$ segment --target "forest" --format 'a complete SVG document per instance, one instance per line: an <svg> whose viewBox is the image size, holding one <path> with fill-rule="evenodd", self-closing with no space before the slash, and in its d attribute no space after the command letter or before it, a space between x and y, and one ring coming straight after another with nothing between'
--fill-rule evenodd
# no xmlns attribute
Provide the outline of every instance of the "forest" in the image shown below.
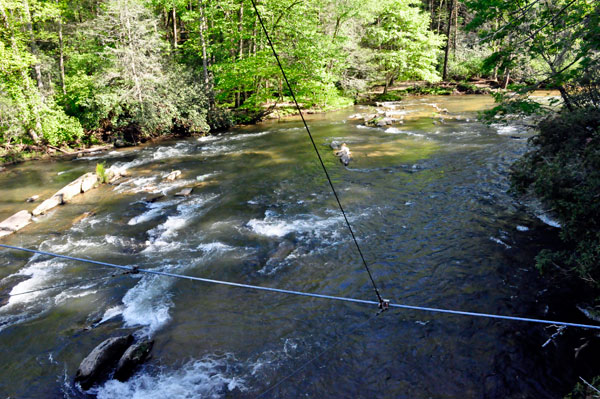
<svg viewBox="0 0 600 399"><path fill-rule="evenodd" d="M132 143L167 134L190 134L221 130L234 123L257 121L290 100L249 0L195 1L167 0L74 0L2 0L0 7L0 45L2 68L0 79L0 144L4 152L67 147L81 147L96 143ZM270 0L257 3L303 107L322 111L350 105L374 87L382 86L384 95L395 82L410 81L438 82L442 80L468 83L473 78L488 79L506 89L510 83L525 91L541 87L560 89L567 107L582 106L568 91L588 81L595 72L598 41L597 5L591 0L552 1L430 0L419 2L404 0L366 1L350 0L306 1ZM508 99L509 110L541 111L522 96Z"/></svg>

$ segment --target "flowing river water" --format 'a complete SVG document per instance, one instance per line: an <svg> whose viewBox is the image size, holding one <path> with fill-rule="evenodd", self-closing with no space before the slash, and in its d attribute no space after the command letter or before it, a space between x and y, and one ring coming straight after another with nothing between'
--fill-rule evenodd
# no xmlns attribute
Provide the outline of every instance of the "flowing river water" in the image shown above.
<svg viewBox="0 0 600 399"><path fill-rule="evenodd" d="M256 397L327 348L335 346L264 396L275 398L383 398L556 397L562 379L531 354L541 348L540 327L521 323L407 311L390 310L348 334L350 330L377 313L375 307L254 291L149 275L120 276L104 280L88 280L109 275L114 269L4 250L0 254L0 282L13 296L0 310L0 397L23 398L211 398ZM18 210L34 208L23 200L36 193L46 197L100 162L127 169L128 176L114 185L104 185L37 219L36 223L7 238L3 243L126 265L244 283L339 296L377 300L301 123L290 120L240 128L221 135L166 142L63 161L38 161L10 167L0 175L0 220ZM383 296L397 303L526 316L544 316L538 310L529 234L544 225L534 210L522 206L507 194L509 165L525 151L528 133L522 126L483 125L476 120L476 111L492 106L491 98L483 96L410 98L399 106L406 122L396 127L366 127L348 118L353 113L370 111L364 107L310 117L309 125ZM128 333L155 339L152 358L127 382L110 381L83 394L72 381L80 361L103 339ZM328 146L332 140L348 143L354 159L345 169ZM171 170L182 170L180 180L162 180ZM183 187L195 187L190 197L173 196ZM28 293L24 292L66 283L73 285ZM438 113L432 104L449 111Z"/></svg>

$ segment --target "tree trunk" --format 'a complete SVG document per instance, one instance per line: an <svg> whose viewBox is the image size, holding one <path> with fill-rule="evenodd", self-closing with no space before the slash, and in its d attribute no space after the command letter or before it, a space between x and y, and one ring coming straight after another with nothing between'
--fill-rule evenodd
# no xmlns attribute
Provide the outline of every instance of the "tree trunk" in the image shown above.
<svg viewBox="0 0 600 399"><path fill-rule="evenodd" d="M243 37L243 27L244 5L244 0L241 0L239 14L238 26L239 40L239 45L238 58L241 60L243 57L243 46L244 42Z"/></svg>
<svg viewBox="0 0 600 399"><path fill-rule="evenodd" d="M176 48L177 48L177 25L176 20L177 22L175 5L174 5L172 10L173 30L173 47Z"/></svg>
<svg viewBox="0 0 600 399"><path fill-rule="evenodd" d="M385 83L383 93L384 95L388 93L389 79L387 73L385 76Z"/></svg>
<svg viewBox="0 0 600 399"><path fill-rule="evenodd" d="M565 104L565 105L570 112L572 112L574 111L574 107L569 96L568 95L565 88L561 85L558 89Z"/></svg>
<svg viewBox="0 0 600 399"><path fill-rule="evenodd" d="M209 79L208 71L207 52L206 40L204 35L206 28L206 21L204 13L204 7L201 0L199 5L200 9L201 22L200 25L200 36L202 51L202 61L204 77L204 83L206 87L208 87Z"/></svg>
<svg viewBox="0 0 600 399"><path fill-rule="evenodd" d="M448 64L448 60L449 52L451 41L451 36L452 18L454 10L455 4L455 0L452 0L450 4L449 17L448 16L447 36L443 68L443 81L447 80Z"/></svg>
<svg viewBox="0 0 600 399"><path fill-rule="evenodd" d="M23 2L26 20L26 28L29 34L30 38L30 48L36 60L35 64L33 66L35 73L38 89L43 103L45 101L44 94L44 87L42 78L41 67L38 57L38 51L34 36L32 25L32 20L28 0L24 0Z"/></svg>
<svg viewBox="0 0 600 399"><path fill-rule="evenodd" d="M63 36L62 19L62 15L59 15L58 23L59 43L59 52L60 54L59 63L61 82L61 84L63 95L66 95L65 77L64 60L64 51ZM57 5L59 0L56 0Z"/></svg>
<svg viewBox="0 0 600 399"><path fill-rule="evenodd" d="M453 59L457 58L456 57L457 42L458 30L458 18L459 0L455 0L455 4L453 8L454 18L454 25L453 46Z"/></svg>
<svg viewBox="0 0 600 399"><path fill-rule="evenodd" d="M440 34L441 28L441 11L443 6L444 0L440 0L440 3L438 9L438 17L437 28L436 30L438 34Z"/></svg>
<svg viewBox="0 0 600 399"><path fill-rule="evenodd" d="M503 80L501 86L502 89L507 89L510 79L510 70L509 68L505 68Z"/></svg>

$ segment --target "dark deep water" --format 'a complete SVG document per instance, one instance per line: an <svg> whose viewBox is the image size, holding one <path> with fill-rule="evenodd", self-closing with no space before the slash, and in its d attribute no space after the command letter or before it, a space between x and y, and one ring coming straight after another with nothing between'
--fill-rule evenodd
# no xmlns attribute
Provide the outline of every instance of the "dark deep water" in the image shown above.
<svg viewBox="0 0 600 399"><path fill-rule="evenodd" d="M102 339L131 332L156 339L152 359L127 383L111 381L92 391L100 398L254 398L341 338L338 345L265 396L273 398L499 398L560 397L561 374L534 355L553 331L527 324L395 310L383 314L345 337L348 331L377 312L366 306L244 290L147 275L86 282L113 271L96 266L2 250L0 257L0 285L30 277L11 288L13 294L67 282L81 284L15 296L0 311L0 398L86 398L71 382L79 363ZM219 136L169 142L69 161L33 162L13 167L0 176L0 219L28 206L23 199L34 194L49 194L102 161L128 169L129 176L117 185L101 187L54 211L3 243L117 263L204 277L354 298L376 299L300 121L286 121L238 129ZM534 253L531 232L543 225L534 210L523 207L507 194L509 165L525 150L528 133L518 126L485 126L476 121L476 111L491 105L491 99L483 96L413 98L404 102L405 124L389 128L365 128L346 118L352 113L366 111L360 108L310 118L311 129L383 296L396 303L525 316L543 316L536 301L537 273L530 268ZM355 158L348 168L341 166L327 145L333 140L347 142ZM292 241L294 249L285 259L269 259L283 240ZM176 168L182 171L182 179L164 183L161 178ZM196 186L191 197L173 197L184 186ZM442 123L430 103L449 110ZM94 216L75 221L85 211L94 211ZM82 330L100 318L102 323L89 331ZM150 203L161 193L167 196Z"/></svg>

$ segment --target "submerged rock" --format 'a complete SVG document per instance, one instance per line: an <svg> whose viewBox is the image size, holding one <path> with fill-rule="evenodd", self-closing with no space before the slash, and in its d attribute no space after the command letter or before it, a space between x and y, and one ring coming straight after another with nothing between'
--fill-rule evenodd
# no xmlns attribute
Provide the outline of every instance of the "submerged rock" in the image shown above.
<svg viewBox="0 0 600 399"><path fill-rule="evenodd" d="M0 223L0 237L6 236L11 234L17 231L31 223L32 217L31 213L25 210L18 212Z"/></svg>
<svg viewBox="0 0 600 399"><path fill-rule="evenodd" d="M349 163L351 159L351 152L346 143L342 143L342 144L339 149L335 153L335 155L339 157L341 162L344 166L348 166Z"/></svg>
<svg viewBox="0 0 600 399"><path fill-rule="evenodd" d="M149 358L154 342L153 340L146 340L134 344L129 347L122 356L119 361L114 376L114 378L122 382L124 382L132 376L136 368L143 363Z"/></svg>
<svg viewBox="0 0 600 399"><path fill-rule="evenodd" d="M180 170L174 170L167 175L164 180L171 181L173 181L180 177L182 173Z"/></svg>
<svg viewBox="0 0 600 399"><path fill-rule="evenodd" d="M58 193L48 199L44 201L39 205L32 211L33 216L38 216L45 213L51 209L55 207L64 203L63 195Z"/></svg>
<svg viewBox="0 0 600 399"><path fill-rule="evenodd" d="M289 254L295 250L295 246L292 242L288 240L284 240L279 244L277 248L270 256L268 262L281 261L285 259Z"/></svg>
<svg viewBox="0 0 600 399"><path fill-rule="evenodd" d="M107 378L109 373L117 363L133 341L133 335L122 336L110 338L104 341L95 348L92 351L81 363L78 369L74 380L81 385L82 389L87 390L97 383L100 383Z"/></svg>
<svg viewBox="0 0 600 399"><path fill-rule="evenodd" d="M183 197L191 195L193 188L183 188L182 190L174 194L176 196L183 196Z"/></svg>
<svg viewBox="0 0 600 399"><path fill-rule="evenodd" d="M26 202L30 203L34 202L39 199L40 196L38 195L34 195L26 199Z"/></svg>

